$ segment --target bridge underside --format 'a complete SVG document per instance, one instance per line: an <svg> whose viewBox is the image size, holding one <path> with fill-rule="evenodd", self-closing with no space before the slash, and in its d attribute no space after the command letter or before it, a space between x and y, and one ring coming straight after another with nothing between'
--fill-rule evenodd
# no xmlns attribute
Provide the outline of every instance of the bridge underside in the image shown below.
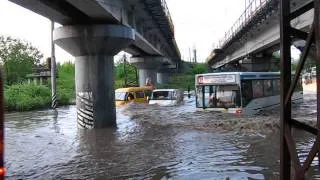
<svg viewBox="0 0 320 180"><path fill-rule="evenodd" d="M262 72L279 71L280 69L279 65L280 61L280 60L273 57L272 54L263 54L259 56L249 56L241 60L237 61L233 61L214 69L214 71L219 72L224 72L229 71L229 72L233 71L250 72Z"/></svg>

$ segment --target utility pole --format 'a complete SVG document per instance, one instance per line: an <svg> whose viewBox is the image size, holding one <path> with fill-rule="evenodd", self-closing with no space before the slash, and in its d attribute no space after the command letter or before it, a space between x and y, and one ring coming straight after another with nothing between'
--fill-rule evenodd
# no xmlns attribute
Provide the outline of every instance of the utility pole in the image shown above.
<svg viewBox="0 0 320 180"><path fill-rule="evenodd" d="M247 17L247 0L245 0L245 20Z"/></svg>
<svg viewBox="0 0 320 180"><path fill-rule="evenodd" d="M126 56L124 53L123 58L123 68L125 75L124 79L125 77L124 82L124 86L127 87L128 83L128 79L127 75L128 77L126 66L126 62L127 64L126 60Z"/></svg>
<svg viewBox="0 0 320 180"><path fill-rule="evenodd" d="M194 47L193 51L194 59L194 63L197 63L197 51L195 47Z"/></svg>
<svg viewBox="0 0 320 180"><path fill-rule="evenodd" d="M189 61L191 64L192 60L190 47L189 48Z"/></svg>
<svg viewBox="0 0 320 180"><path fill-rule="evenodd" d="M54 109L56 108L57 104L57 100L56 83L56 69L55 52L55 48L53 40L54 22L55 21L51 20L51 87L52 103L51 107Z"/></svg>

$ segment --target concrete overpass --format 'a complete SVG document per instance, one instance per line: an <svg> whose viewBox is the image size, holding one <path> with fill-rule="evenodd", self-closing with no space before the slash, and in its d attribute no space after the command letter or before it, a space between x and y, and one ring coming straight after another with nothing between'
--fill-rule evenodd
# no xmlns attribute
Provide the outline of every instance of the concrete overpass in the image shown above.
<svg viewBox="0 0 320 180"><path fill-rule="evenodd" d="M268 71L272 65L271 57L273 52L277 51L280 47L280 43L279 4L279 0L252 0L245 12L241 16L232 27L225 35L225 37L221 40L218 48L214 49L207 59L207 63L214 69L219 69L224 66L233 64L239 67L243 70L254 71ZM308 0L291 0L291 7L293 13L294 11L294 17L291 17L291 24L293 28L291 31L293 31L302 39L306 39L307 35L306 33L310 30L313 20L313 3ZM295 10L301 7L309 9L309 11L303 14ZM295 41L299 39L292 39Z"/></svg>
<svg viewBox="0 0 320 180"><path fill-rule="evenodd" d="M157 75L161 81L165 79L165 73L168 69L176 67L180 60L180 53L174 37L174 26L168 9L165 0L83 0L9 0L34 12L63 25L63 26L54 30L54 42L75 57L75 68L78 121L79 126L87 128L112 126L116 124L115 98L114 87L114 69L113 56L122 50L134 55L130 62L136 65L139 70L140 82L142 86L149 76L154 84L157 82Z"/></svg>

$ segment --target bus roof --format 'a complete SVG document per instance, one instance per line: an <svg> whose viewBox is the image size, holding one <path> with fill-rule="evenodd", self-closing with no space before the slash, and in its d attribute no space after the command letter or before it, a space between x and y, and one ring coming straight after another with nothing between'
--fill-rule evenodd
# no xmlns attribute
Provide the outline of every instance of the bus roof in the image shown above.
<svg viewBox="0 0 320 180"><path fill-rule="evenodd" d="M203 76L218 75L230 75L228 74L233 75L254 75L258 76L265 75L276 75L280 76L280 72L221 72L217 73L213 73L199 74L195 75L198 76Z"/></svg>
<svg viewBox="0 0 320 180"><path fill-rule="evenodd" d="M152 92L153 88L154 87L148 86L144 86L146 87L134 87L122 88L116 89L116 92L134 92L138 91L151 90Z"/></svg>
<svg viewBox="0 0 320 180"><path fill-rule="evenodd" d="M222 72L220 73L212 73L200 74L196 75L196 84L237 84L242 80L250 80L269 79L280 79L280 72Z"/></svg>

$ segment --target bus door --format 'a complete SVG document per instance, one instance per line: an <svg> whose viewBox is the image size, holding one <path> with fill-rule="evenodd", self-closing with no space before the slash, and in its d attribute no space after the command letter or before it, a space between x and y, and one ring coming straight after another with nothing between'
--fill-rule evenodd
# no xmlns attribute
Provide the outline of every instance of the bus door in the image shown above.
<svg viewBox="0 0 320 180"><path fill-rule="evenodd" d="M203 90L204 86L197 86L196 89L196 106L197 108L201 108L205 107L202 105L204 105L203 100Z"/></svg>
<svg viewBox="0 0 320 180"><path fill-rule="evenodd" d="M197 103L197 107L200 108L209 108L216 107L216 103L213 103L212 99L216 96L216 90L215 86L210 85L206 85L204 86L198 86L197 89L197 100L196 98Z"/></svg>
<svg viewBox="0 0 320 180"><path fill-rule="evenodd" d="M207 108L209 107L210 93L210 89L212 89L212 87L210 86L204 86L204 107Z"/></svg>

